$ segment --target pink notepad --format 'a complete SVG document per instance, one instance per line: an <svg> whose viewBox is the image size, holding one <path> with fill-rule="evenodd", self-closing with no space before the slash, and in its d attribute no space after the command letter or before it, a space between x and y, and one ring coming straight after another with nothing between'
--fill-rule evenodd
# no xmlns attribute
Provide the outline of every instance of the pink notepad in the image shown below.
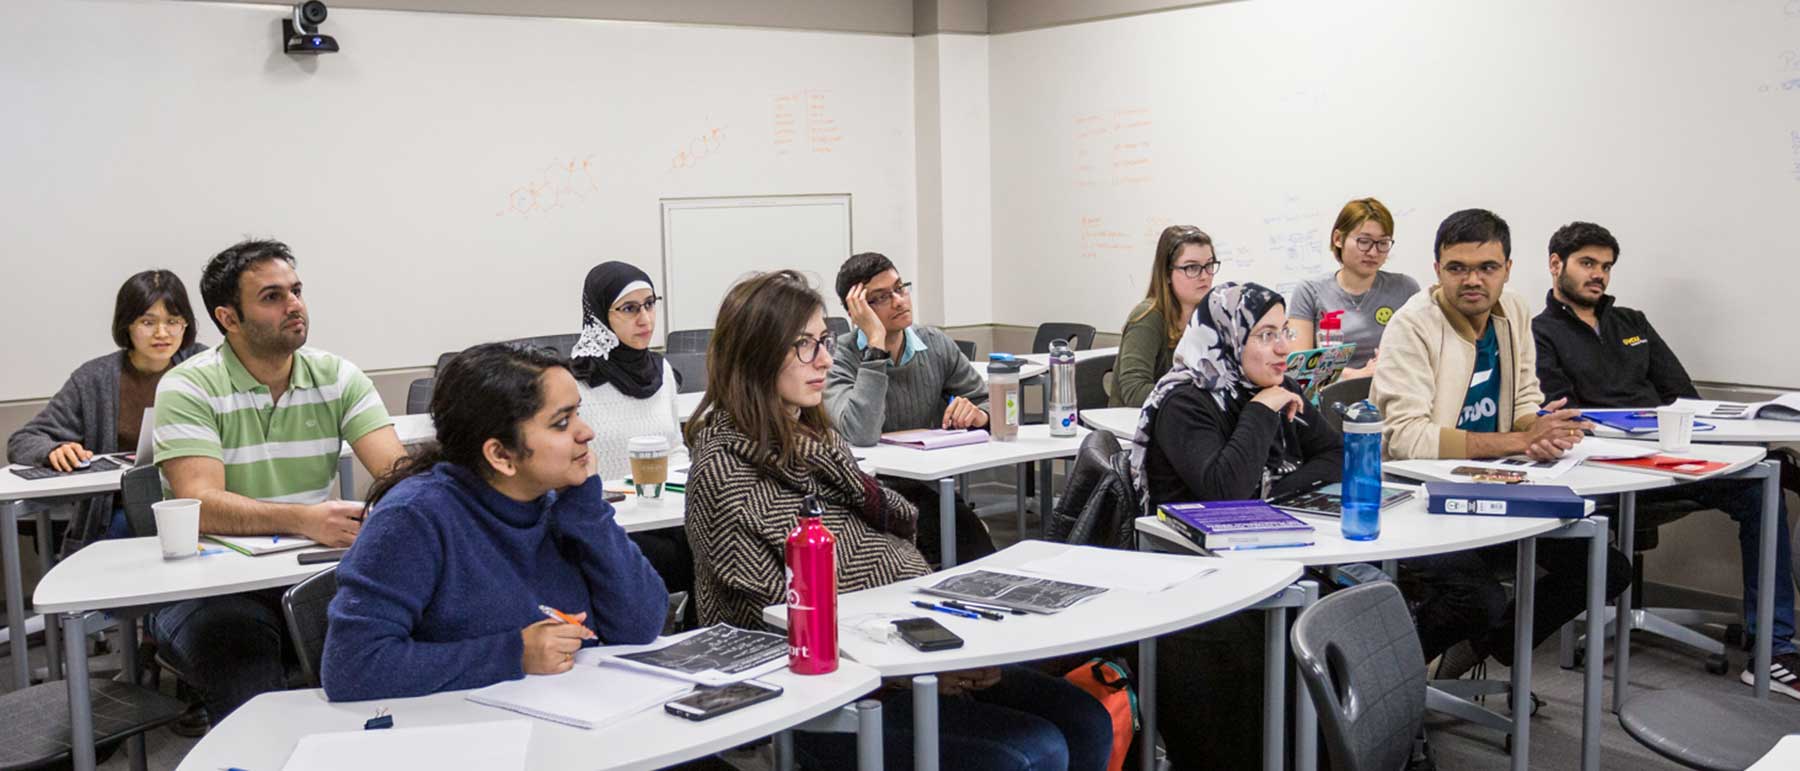
<svg viewBox="0 0 1800 771"><path fill-rule="evenodd" d="M932 450L965 445L984 443L989 441L989 433L984 430L919 429L915 430L892 432L881 435L881 443L923 450Z"/></svg>

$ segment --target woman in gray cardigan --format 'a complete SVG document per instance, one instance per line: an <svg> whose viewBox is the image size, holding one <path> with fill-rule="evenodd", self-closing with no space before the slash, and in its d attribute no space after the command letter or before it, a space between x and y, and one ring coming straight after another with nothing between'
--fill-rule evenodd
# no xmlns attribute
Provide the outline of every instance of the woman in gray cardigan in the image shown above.
<svg viewBox="0 0 1800 771"><path fill-rule="evenodd" d="M40 413L10 436L6 447L11 463L46 466L65 472L96 455L134 450L139 433L144 409L153 406L156 388L164 371L206 347L194 343L197 325L184 285L173 272L153 269L132 276L118 290L111 330L118 349L80 365ZM64 551L69 552L103 534L115 536L123 533L123 517L115 524L113 496L96 496L85 504L70 529Z"/></svg>

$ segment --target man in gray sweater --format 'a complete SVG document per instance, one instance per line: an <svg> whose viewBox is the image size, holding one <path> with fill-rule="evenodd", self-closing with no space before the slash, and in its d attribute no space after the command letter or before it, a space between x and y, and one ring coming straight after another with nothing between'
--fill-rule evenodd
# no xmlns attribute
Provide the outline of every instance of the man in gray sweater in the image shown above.
<svg viewBox="0 0 1800 771"><path fill-rule="evenodd" d="M838 339L838 353L827 379L825 407L834 427L854 446L873 446L884 432L928 428L986 428L988 421L985 382L949 336L937 328L914 325L909 287L889 259L878 253L855 254L842 266L836 280L836 291L855 327ZM939 497L934 486L911 480L881 476L881 482L919 507L918 547L930 559L940 554ZM956 561L965 562L996 551L985 526L960 496L956 500Z"/></svg>

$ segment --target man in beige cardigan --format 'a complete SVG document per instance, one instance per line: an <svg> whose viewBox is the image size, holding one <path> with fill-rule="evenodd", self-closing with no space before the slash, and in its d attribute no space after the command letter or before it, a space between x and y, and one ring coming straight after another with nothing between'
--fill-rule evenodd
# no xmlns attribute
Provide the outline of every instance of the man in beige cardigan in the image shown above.
<svg viewBox="0 0 1800 771"><path fill-rule="evenodd" d="M1385 419L1384 454L1391 459L1484 458L1523 454L1542 460L1555 459L1579 442L1585 425L1575 410L1562 410L1562 400L1550 403L1542 416L1530 314L1522 299L1504 288L1510 272L1510 231L1504 220L1489 211L1473 209L1455 212L1439 226L1434 245L1437 285L1412 297L1388 322L1370 394ZM1471 551L1428 556L1403 562L1402 585L1440 599L1417 619L1422 639L1467 635L1469 639L1448 649L1439 661L1437 677L1457 677L1490 654L1509 666L1513 655L1512 609L1494 574L1513 564L1514 546L1508 544ZM1586 542L1576 540L1544 540L1537 543L1537 564L1547 572L1536 584L1533 620L1534 644L1541 643L1585 608ZM1630 560L1615 550L1609 553L1606 594L1614 597L1630 583ZM1471 633L1471 625L1484 617L1493 624L1485 633Z"/></svg>

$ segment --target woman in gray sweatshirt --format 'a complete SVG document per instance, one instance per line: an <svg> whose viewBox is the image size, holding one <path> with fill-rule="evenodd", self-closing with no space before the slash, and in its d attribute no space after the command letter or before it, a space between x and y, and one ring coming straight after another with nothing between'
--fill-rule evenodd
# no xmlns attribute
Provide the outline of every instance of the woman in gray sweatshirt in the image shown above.
<svg viewBox="0 0 1800 771"><path fill-rule="evenodd" d="M39 414L10 436L6 445L9 462L70 471L99 453L129 452L136 447L144 410L152 406L160 377L171 367L206 347L195 343L197 324L183 283L172 271L151 269L130 277L118 291L110 332L119 349L86 362L76 369ZM113 496L97 496L82 506L65 539L65 555L97 537L124 533L122 510L115 519Z"/></svg>

